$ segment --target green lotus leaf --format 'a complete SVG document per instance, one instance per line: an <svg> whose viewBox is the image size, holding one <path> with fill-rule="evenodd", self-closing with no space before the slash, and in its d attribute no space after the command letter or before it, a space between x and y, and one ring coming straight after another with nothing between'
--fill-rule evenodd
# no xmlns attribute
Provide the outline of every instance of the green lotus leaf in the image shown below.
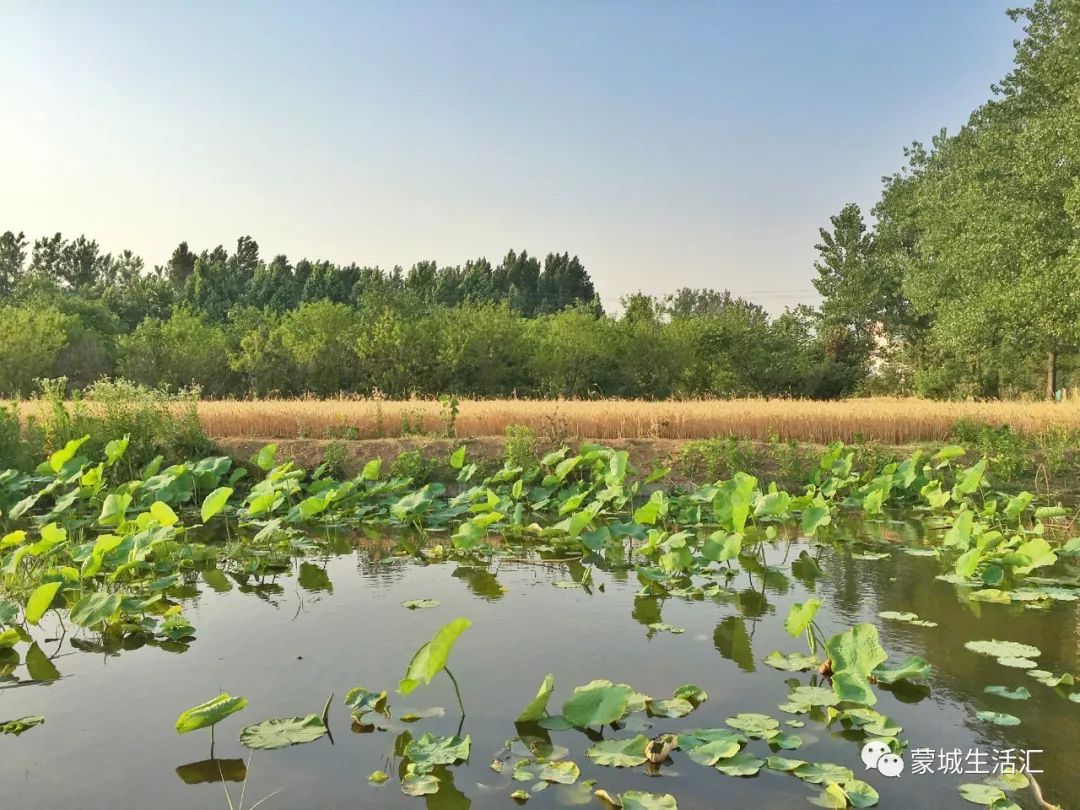
<svg viewBox="0 0 1080 810"><path fill-rule="evenodd" d="M728 726L742 731L748 736L752 738L769 739L778 735L779 721L766 715L751 713L741 713L733 718L728 718L724 721Z"/></svg>
<svg viewBox="0 0 1080 810"><path fill-rule="evenodd" d="M971 803L989 807L998 801L1006 799L1005 793L999 788L985 784L973 783L967 783L959 785L959 790L962 798Z"/></svg>
<svg viewBox="0 0 1080 810"><path fill-rule="evenodd" d="M820 662L816 657L797 653L791 653L785 654L775 650L763 659L764 663L777 670L789 672L806 671L819 668Z"/></svg>
<svg viewBox="0 0 1080 810"><path fill-rule="evenodd" d="M630 739L617 739L600 741L586 750L586 756L597 765L612 767L634 767L645 763L647 759L646 750L649 740L642 734Z"/></svg>
<svg viewBox="0 0 1080 810"><path fill-rule="evenodd" d="M679 698L674 699L656 700L648 702L647 707L650 715L658 717L671 718L679 718L687 715L695 709L694 705L690 701Z"/></svg>
<svg viewBox="0 0 1080 810"><path fill-rule="evenodd" d="M538 778L544 781L566 785L570 785L576 782L580 775L579 767L575 762L567 761L557 761L544 763L538 773Z"/></svg>
<svg viewBox="0 0 1080 810"><path fill-rule="evenodd" d="M604 725L616 721L622 717L634 692L632 688L623 684L616 685L606 680L595 680L587 684L576 688L571 698L563 704L563 717L574 726L581 728Z"/></svg>
<svg viewBox="0 0 1080 810"><path fill-rule="evenodd" d="M970 641L965 643L965 648L973 652L998 658L1032 658L1041 656L1041 651L1036 647L1018 642L991 640L989 641Z"/></svg>
<svg viewBox="0 0 1080 810"><path fill-rule="evenodd" d="M799 686L790 693L789 700L794 703L809 706L834 706L841 701L839 697L832 689L819 686Z"/></svg>
<svg viewBox="0 0 1080 810"><path fill-rule="evenodd" d="M1009 690L1006 686L987 686L983 692L995 695L1012 700L1025 700L1031 697L1031 693L1025 687L1021 686L1014 690Z"/></svg>
<svg viewBox="0 0 1080 810"><path fill-rule="evenodd" d="M401 783L401 790L405 795L414 796L422 796L434 794L438 792L440 786L437 778L429 774L425 774L410 772L403 777Z"/></svg>
<svg viewBox="0 0 1080 810"><path fill-rule="evenodd" d="M421 598L423 599L416 599L403 601L400 605L411 610L422 609L428 609L437 607L441 604L440 600Z"/></svg>
<svg viewBox="0 0 1080 810"><path fill-rule="evenodd" d="M975 714L979 720L1001 726L1014 726L1020 724L1020 719L1011 714L988 711L980 711Z"/></svg>
<svg viewBox="0 0 1080 810"><path fill-rule="evenodd" d="M45 723L45 718L39 714L35 716L28 716L12 720L0 721L0 733L7 735L12 735L17 736L29 729Z"/></svg>
<svg viewBox="0 0 1080 810"><path fill-rule="evenodd" d="M329 732L324 719L317 715L311 714L304 717L274 718L248 726L241 730L239 739L242 745L250 749L263 750L277 749L299 744L309 743L317 740Z"/></svg>
<svg viewBox="0 0 1080 810"><path fill-rule="evenodd" d="M710 741L689 749L688 754L693 761L706 766L714 766L718 761L728 759L738 754L742 747L742 740L737 736L733 734L727 737Z"/></svg>
<svg viewBox="0 0 1080 810"><path fill-rule="evenodd" d="M417 772L425 772L437 765L450 765L460 760L468 759L471 746L471 738L467 735L463 738L456 736L441 736L425 733L420 738L409 741L403 751L404 755L414 765Z"/></svg>
<svg viewBox="0 0 1080 810"><path fill-rule="evenodd" d="M771 756L766 759L766 767L770 769L785 772L792 772L802 766L807 764L806 761L776 756Z"/></svg>
<svg viewBox="0 0 1080 810"><path fill-rule="evenodd" d="M528 704L518 717L516 722L530 722L539 720L547 713L547 705L554 688L554 678L553 674L549 673L544 678L535 698Z"/></svg>
<svg viewBox="0 0 1080 810"><path fill-rule="evenodd" d="M71 608L69 614L71 621L80 626L90 627L109 620L119 609L122 599L122 595L118 593L109 593L100 591L90 593L79 599Z"/></svg>
<svg viewBox="0 0 1080 810"><path fill-rule="evenodd" d="M669 794L658 795L640 791L631 790L621 793L619 797L623 810L677 810L677 803L675 798Z"/></svg>
<svg viewBox="0 0 1080 810"><path fill-rule="evenodd" d="M215 725L222 720L246 707L248 702L246 698L230 696L226 693L221 693L210 700L189 709L180 714L175 724L175 728L178 734L182 734Z"/></svg>
<svg viewBox="0 0 1080 810"><path fill-rule="evenodd" d="M809 763L796 768L793 774L807 783L820 784L828 782L845 783L853 778L853 773L849 768L831 763Z"/></svg>
<svg viewBox="0 0 1080 810"><path fill-rule="evenodd" d="M924 680L929 676L931 668L928 662L917 656L910 656L900 667L890 668L880 666L875 669L872 674L877 681L888 684L892 684L902 680L912 681L917 680Z"/></svg>
<svg viewBox="0 0 1080 810"><path fill-rule="evenodd" d="M766 761L749 751L743 750L733 757L720 761L714 766L716 770L730 776L755 776L759 771Z"/></svg>
<svg viewBox="0 0 1080 810"><path fill-rule="evenodd" d="M449 655L457 639L472 624L468 619L458 618L439 629L431 640L420 647L413 657L408 666L405 677L399 682L399 689L403 694L408 695L422 684L429 684L438 672L445 668Z"/></svg>

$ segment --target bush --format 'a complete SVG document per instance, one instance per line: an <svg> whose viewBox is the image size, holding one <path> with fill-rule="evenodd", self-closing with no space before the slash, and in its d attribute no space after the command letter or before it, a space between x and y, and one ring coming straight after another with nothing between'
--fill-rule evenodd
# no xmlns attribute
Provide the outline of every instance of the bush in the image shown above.
<svg viewBox="0 0 1080 810"><path fill-rule="evenodd" d="M0 405L0 470L12 468L29 471L40 461L44 450L43 438L39 429L33 420L29 420L24 431L17 403L13 403L9 406Z"/></svg>
<svg viewBox="0 0 1080 810"><path fill-rule="evenodd" d="M1032 472L1033 464L1027 441L1007 424L998 427L962 418L954 426L951 437L958 443L976 451L988 461L988 470L1004 482L1017 481L1021 476Z"/></svg>
<svg viewBox="0 0 1080 810"><path fill-rule="evenodd" d="M506 464L511 467L520 467L526 470L532 469L539 466L536 435L534 431L527 426L517 425L506 425L505 434L507 440L504 451Z"/></svg>
<svg viewBox="0 0 1080 810"><path fill-rule="evenodd" d="M74 392L70 400L65 398L67 381L61 378L41 381L41 401L45 407L42 425L48 450L55 450L71 439L87 435L91 437L84 449L92 454L100 454L108 441L128 435L130 443L122 461L131 475L159 454L169 457L196 458L211 452L213 445L202 429L197 412L199 389L182 389L174 393L120 379L102 379L82 392Z"/></svg>

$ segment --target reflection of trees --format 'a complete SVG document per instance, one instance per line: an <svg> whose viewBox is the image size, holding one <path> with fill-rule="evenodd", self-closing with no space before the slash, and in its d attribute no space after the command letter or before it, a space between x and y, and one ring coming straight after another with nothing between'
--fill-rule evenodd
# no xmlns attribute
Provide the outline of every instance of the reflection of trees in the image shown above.
<svg viewBox="0 0 1080 810"><path fill-rule="evenodd" d="M907 655L920 655L934 667L930 682L932 698L956 704L967 714L969 731L986 747L1046 749L1037 765L1046 772L1038 778L1050 800L1075 795L1073 754L1080 745L1080 725L1062 712L1072 704L1019 669L1001 666L994 659L965 650L964 642L981 639L1008 639L1034 645L1043 652L1037 659L1039 668L1057 673L1077 671L1076 629L1078 617L1077 602L1054 602L1042 609L1025 608L1023 603L999 604L970 600L970 590L935 579L951 568L940 559L907 555L901 548L923 535L908 523L888 522L837 525L831 535L844 543L826 551L822 559L823 576L818 581L819 596L840 626L868 620L880 627L883 645L895 660ZM929 629L877 618L881 610L910 611L939 625ZM1026 686L1033 696L1027 701L1011 701L984 694L985 685ZM974 712L987 709L1018 715L1021 726L1000 728L977 720ZM851 544L857 541L892 554L875 562L851 558ZM899 700L912 701L925 695L890 689Z"/></svg>

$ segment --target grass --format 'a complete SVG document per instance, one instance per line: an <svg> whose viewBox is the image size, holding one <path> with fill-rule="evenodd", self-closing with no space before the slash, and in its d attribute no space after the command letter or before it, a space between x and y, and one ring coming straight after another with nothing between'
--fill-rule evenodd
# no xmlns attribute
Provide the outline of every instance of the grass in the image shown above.
<svg viewBox="0 0 1080 810"><path fill-rule="evenodd" d="M831 402L766 399L680 401L460 400L458 412L450 418L444 403L434 400L341 399L321 400L203 401L198 404L198 417L210 437L307 438L359 439L423 434L468 437L504 435L508 425L524 426L543 441L556 442L575 437L598 439L698 439L720 435L763 441L793 441L823 443L834 441L898 444L947 441L960 420L993 426L1009 425L1016 433L1032 439L1049 430L1080 431L1080 402L938 402L918 399L872 398Z"/></svg>

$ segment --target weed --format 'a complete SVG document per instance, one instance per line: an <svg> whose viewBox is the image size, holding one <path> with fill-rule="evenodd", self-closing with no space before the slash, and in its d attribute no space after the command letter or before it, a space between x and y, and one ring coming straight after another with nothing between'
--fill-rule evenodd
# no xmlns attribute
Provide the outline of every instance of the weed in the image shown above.
<svg viewBox="0 0 1080 810"><path fill-rule="evenodd" d="M432 465L422 454L419 450L405 450L392 463L390 469L391 476L397 478L411 478L415 484L421 484L428 479L432 471Z"/></svg>
<svg viewBox="0 0 1080 810"><path fill-rule="evenodd" d="M526 470L532 469L538 466L537 441L535 432L528 427L521 425L508 425L505 429L506 442L504 456L507 465L511 467L520 467Z"/></svg>

